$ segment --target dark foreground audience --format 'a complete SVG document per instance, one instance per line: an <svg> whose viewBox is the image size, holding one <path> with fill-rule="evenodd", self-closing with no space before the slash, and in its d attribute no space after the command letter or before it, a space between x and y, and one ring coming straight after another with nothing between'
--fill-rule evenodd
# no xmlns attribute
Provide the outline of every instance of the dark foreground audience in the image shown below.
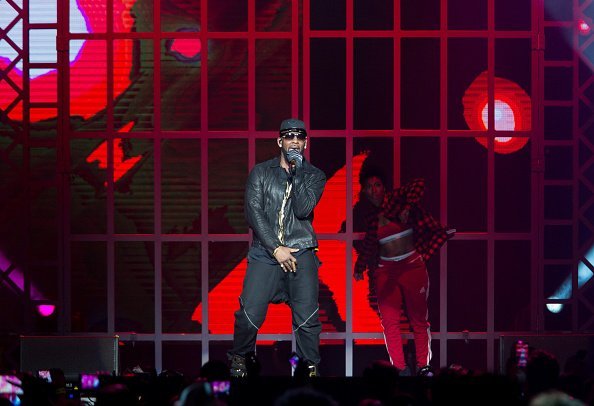
<svg viewBox="0 0 594 406"><path fill-rule="evenodd" d="M540 394L533 398L529 406L585 406L585 403L580 400L574 398L565 393L558 391L548 391Z"/></svg>
<svg viewBox="0 0 594 406"><path fill-rule="evenodd" d="M176 372L164 371L158 375L153 371L147 373L140 371L117 377L102 377L100 387L93 391L78 392L68 385L61 370L52 370L52 383L27 375L20 376L23 394L15 401L8 400L9 394L0 394L0 406L72 406L81 405L106 406L151 406L155 405L174 406L219 406L252 404L282 406L304 405L309 406L400 406L455 405L568 406L594 405L594 382L587 352L578 351L573 359L567 362L562 374L557 359L550 353L537 349L531 349L525 366L518 367L515 359L511 362L515 367L507 369L507 375L495 375L472 370L454 364L437 372L433 378L402 377L390 363L376 360L365 370L362 377L343 380L328 378L304 378L296 368L294 379L260 377L255 380L230 380L226 362L213 360L204 364L197 379L191 380Z"/></svg>
<svg viewBox="0 0 594 406"><path fill-rule="evenodd" d="M300 406L304 405L311 406L338 406L338 404L329 396L315 389L307 387L298 387L300 388L289 389L275 401L274 406Z"/></svg>
<svg viewBox="0 0 594 406"><path fill-rule="evenodd" d="M196 382L190 385L182 391L180 398L175 404L175 406L223 406L227 405L226 401L216 396L210 383L206 381L199 381L201 382Z"/></svg>
<svg viewBox="0 0 594 406"><path fill-rule="evenodd" d="M136 399L134 395L127 385L120 383L109 384L99 390L97 394L95 406L119 406L136 405Z"/></svg>
<svg viewBox="0 0 594 406"><path fill-rule="evenodd" d="M560 367L556 357L547 351L537 349L530 352L526 368L526 389L528 397L531 398L543 392L558 388L560 372Z"/></svg>

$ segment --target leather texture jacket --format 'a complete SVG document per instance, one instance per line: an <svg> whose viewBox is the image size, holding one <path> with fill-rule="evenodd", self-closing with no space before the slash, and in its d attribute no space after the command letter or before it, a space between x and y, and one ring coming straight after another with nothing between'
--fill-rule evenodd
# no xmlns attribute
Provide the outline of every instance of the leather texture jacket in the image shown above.
<svg viewBox="0 0 594 406"><path fill-rule="evenodd" d="M256 165L249 174L246 186L245 197L245 215L247 223L254 232L252 246L261 247L271 254L280 245L302 249L317 247L318 243L312 224L314 209L320 199L326 183L326 177L324 173L304 159L301 167L297 169L296 174L290 178L280 164L280 156ZM284 243L278 238L279 224L279 216L285 193L288 179L292 182L292 189L284 210Z"/></svg>

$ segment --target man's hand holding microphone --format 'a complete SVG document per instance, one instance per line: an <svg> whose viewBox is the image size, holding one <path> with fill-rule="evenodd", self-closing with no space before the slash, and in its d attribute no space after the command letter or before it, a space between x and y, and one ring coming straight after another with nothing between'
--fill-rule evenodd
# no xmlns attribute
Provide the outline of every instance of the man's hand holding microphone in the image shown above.
<svg viewBox="0 0 594 406"><path fill-rule="evenodd" d="M302 155L298 150L294 149L290 149L287 153L287 160L289 164L291 175L295 175L298 169L300 169L302 165L303 160L303 156Z"/></svg>

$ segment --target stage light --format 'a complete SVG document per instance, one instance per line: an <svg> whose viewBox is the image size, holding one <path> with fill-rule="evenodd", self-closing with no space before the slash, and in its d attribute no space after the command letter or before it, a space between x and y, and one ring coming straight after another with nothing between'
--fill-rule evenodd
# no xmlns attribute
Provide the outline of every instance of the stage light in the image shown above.
<svg viewBox="0 0 594 406"><path fill-rule="evenodd" d="M594 275L592 268L594 261L594 244L586 254L584 260L589 263L589 267L583 260L579 262L577 272L577 285L578 289L585 285ZM552 295L548 297L549 300L566 299L570 299L572 295L572 278L569 274L563 281ZM564 304L550 303L545 306L552 313L558 313L563 309Z"/></svg>
<svg viewBox="0 0 594 406"><path fill-rule="evenodd" d="M56 306L52 304L48 304L46 303L44 304L38 304L37 306L37 310L39 314L43 317L50 317L54 313Z"/></svg>
<svg viewBox="0 0 594 406"><path fill-rule="evenodd" d="M550 303L546 305L547 309L552 313L556 314L560 312L562 310L563 306L563 304L555 303Z"/></svg>
<svg viewBox="0 0 594 406"><path fill-rule="evenodd" d="M529 95L516 83L507 79L494 77L494 126L496 131L529 131L531 127L531 100ZM486 70L477 77L465 91L462 101L464 108L464 117L469 129L479 131L486 131L488 127L489 108L488 103L488 74ZM509 136L499 136L494 138L494 149L496 153L507 154L515 152L523 148L530 138L514 136ZM486 137L475 137L476 141L487 148L488 144Z"/></svg>
<svg viewBox="0 0 594 406"><path fill-rule="evenodd" d="M495 113L494 117L495 125L495 129L499 131L512 131L516 128L514 116L514 112L508 103L501 100L495 100ZM486 103L482 111L482 121L486 129L488 126L488 106ZM509 142L513 140L513 137L495 137L495 143L501 145Z"/></svg>
<svg viewBox="0 0 594 406"><path fill-rule="evenodd" d="M583 19L578 19L578 29L580 34L582 35L586 35L590 34L591 30L591 25Z"/></svg>
<svg viewBox="0 0 594 406"><path fill-rule="evenodd" d="M495 100L495 115L494 113L495 128L496 130L507 131L513 131L515 128L514 112L508 104L501 100ZM488 127L488 106L486 103L481 113L483 123L486 129Z"/></svg>

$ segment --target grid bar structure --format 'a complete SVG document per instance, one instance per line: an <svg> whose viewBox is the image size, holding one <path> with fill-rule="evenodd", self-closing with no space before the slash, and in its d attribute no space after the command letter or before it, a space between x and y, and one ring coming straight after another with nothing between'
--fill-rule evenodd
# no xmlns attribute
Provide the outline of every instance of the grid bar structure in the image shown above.
<svg viewBox="0 0 594 406"><path fill-rule="evenodd" d="M251 169L256 163L258 141L271 141L275 134L273 130L259 130L256 124L257 106L256 72L258 40L284 39L291 42L290 113L312 122L311 99L311 41L318 39L343 39L345 43L346 96L344 102L345 128L311 129L311 136L345 141L346 207L352 207L354 200L352 159L357 140L378 138L391 140L395 157L391 175L396 185L400 185L405 167L400 166L404 139L413 138L424 139L437 138L439 159L438 216L444 224L448 224L449 178L449 141L479 136L487 137L486 164L487 227L483 232L461 232L454 238L456 242L480 242L486 244L486 318L483 331L450 331L449 324L448 278L450 274L448 248L443 249L438 263L439 285L431 289L439 294L439 322L432 325L439 350L438 366L448 366L451 343L465 341L484 343L484 367L495 371L496 344L501 332L496 329L496 246L498 241L519 240L529 242L532 259L530 273L532 281L530 307L530 331L544 331L543 267L552 261L540 263L544 229L541 221L543 188L555 182L543 181L543 73L547 66L558 66L560 62L544 62L541 40L544 35L544 3L539 0L531 1L532 26L530 31L497 30L495 16L496 0L487 0L488 26L483 30L450 30L448 18L448 0L439 0L439 27L435 30L401 30L401 1L393 1L393 26L391 30L356 30L354 10L357 0L345 0L345 30L315 30L311 28L312 0L290 1L291 29L281 33L258 31L256 27L257 0L247 0L247 30L242 32L220 32L209 29L209 1L200 1L200 32L162 32L162 0L153 1L152 32L113 32L114 0L107 0L107 27L104 33L69 33L68 26L70 5L68 0L58 0L58 115L60 182L60 263L62 282L61 304L64 333L71 333L72 246L74 242L106 242L107 335L117 334L124 340L154 343L154 364L158 371L166 368L164 342L199 342L201 346L199 365L211 359L211 344L231 340L231 335L210 333L209 293L211 289L210 248L214 243L250 242L250 233L213 233L209 219L209 150L213 140L247 141L247 165ZM531 229L523 232L498 231L495 223L496 165L495 138L503 134L496 129L495 108L488 108L486 132L451 129L448 123L448 43L452 39L479 38L487 42L488 106L495 106L497 41L501 39L525 39L534 43L530 60L532 112L532 129L520 135L531 138ZM241 40L247 43L247 127L239 130L212 130L209 121L209 45L202 46L200 74L200 125L198 130L163 130L161 79L165 69L162 63L162 46L164 39L199 38L203 45L215 40ZM354 120L355 40L385 38L393 40L393 129L369 130L356 128ZM162 196L164 163L163 142L178 139L197 140L200 145L200 234L170 234L164 229ZM153 152L153 232L124 234L116 230L117 185L114 178L116 153L120 139L151 140ZM120 39L152 42L153 127L128 134L119 133L115 117L117 101L114 92L114 43ZM73 233L69 209L72 195L69 171L71 167L70 144L73 139L95 139L107 142L106 233ZM401 92L403 83L401 66L403 39L434 39L439 43L440 79L438 129L403 129ZM201 332L171 333L164 331L163 315L165 243L200 243L200 274ZM71 122L69 43L75 40L96 40L106 42L106 131L74 131ZM117 254L119 243L146 243L152 246L154 332L140 333L117 330ZM319 233L320 241L340 241L345 243L346 253L344 274L346 309L345 331L323 332L322 339L344 342L344 370L346 376L353 376L356 340L382 338L377 332L363 333L354 331L353 312L352 249L358 233ZM291 341L291 334L263 335L262 340ZM346 230L353 230L352 210L346 210ZM575 304L572 326L579 331ZM577 275L574 271L573 284L577 292ZM574 58L571 66L576 67L579 62ZM571 103L577 103L577 94ZM562 185L575 183L562 181Z"/></svg>

